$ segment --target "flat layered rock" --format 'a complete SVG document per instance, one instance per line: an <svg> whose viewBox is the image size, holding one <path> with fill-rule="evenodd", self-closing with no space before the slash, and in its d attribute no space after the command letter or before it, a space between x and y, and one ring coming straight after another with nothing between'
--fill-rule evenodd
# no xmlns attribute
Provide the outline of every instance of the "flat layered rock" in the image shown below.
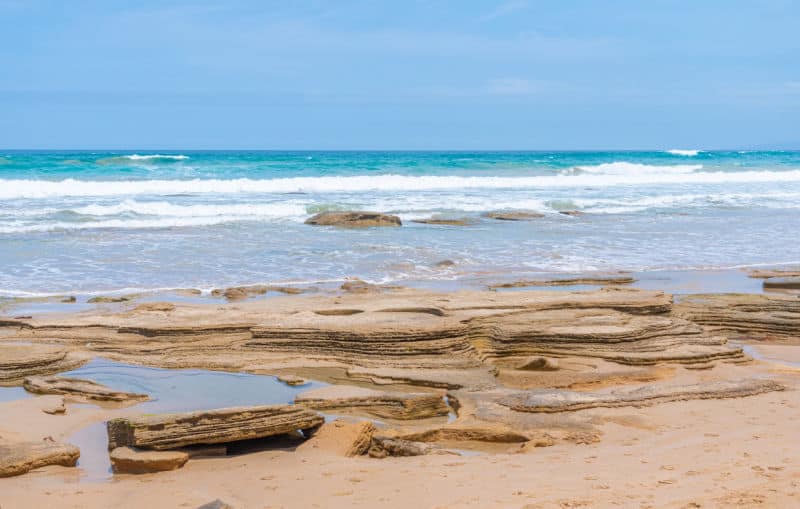
<svg viewBox="0 0 800 509"><path fill-rule="evenodd" d="M474 219L469 217L463 218L434 217L433 217L425 218L412 220L413 223L437 225L450 226L469 226L478 223Z"/></svg>
<svg viewBox="0 0 800 509"><path fill-rule="evenodd" d="M800 269L756 269L748 272L748 276L752 278L765 279L771 278L794 277L800 277Z"/></svg>
<svg viewBox="0 0 800 509"><path fill-rule="evenodd" d="M793 277L776 277L765 279L762 286L766 289L777 289L796 290L800 290L800 276Z"/></svg>
<svg viewBox="0 0 800 509"><path fill-rule="evenodd" d="M0 443L0 477L9 477L23 474L37 468L50 465L58 465L72 467L76 465L80 454L79 449L72 445L48 441L36 442Z"/></svg>
<svg viewBox="0 0 800 509"><path fill-rule="evenodd" d="M182 451L154 451L140 450L128 447L117 447L110 452L110 457L112 468L115 473L120 473L141 474L175 470L185 465L189 458L189 454Z"/></svg>
<svg viewBox="0 0 800 509"><path fill-rule="evenodd" d="M565 286L588 285L600 286L613 285L622 285L635 283L637 279L627 276L610 276L608 277L586 277L566 278L533 280L524 280L490 285L489 288L495 289L500 288L514 288L544 286Z"/></svg>
<svg viewBox="0 0 800 509"><path fill-rule="evenodd" d="M214 289L210 294L215 297L223 297L230 301L240 300L255 296L263 295L269 292L276 292L293 295L303 293L303 290L299 288L286 286L262 285L253 285L249 286L245 286L231 287L223 289Z"/></svg>
<svg viewBox="0 0 800 509"><path fill-rule="evenodd" d="M84 361L69 354L64 348L46 345L0 345L0 385L15 385L21 383L27 376L53 373L72 369L81 365Z"/></svg>
<svg viewBox="0 0 800 509"><path fill-rule="evenodd" d="M294 405L272 405L268 406L238 407L183 413L151 415L114 419L107 422L109 449L126 446L147 449L164 450L199 444L214 444L266 437L290 433L300 430L313 431L324 422L324 418L314 411Z"/></svg>
<svg viewBox="0 0 800 509"><path fill-rule="evenodd" d="M505 212L500 211L496 212L487 212L482 215L487 218L504 221L527 221L544 217L545 215L541 213L528 211L507 211Z"/></svg>
<svg viewBox="0 0 800 509"><path fill-rule="evenodd" d="M701 399L718 399L750 396L768 392L784 390L784 386L771 380L751 379L735 381L718 381L678 386L646 386L633 390L621 390L601 393L581 392L562 390L537 390L514 394L500 399L498 403L520 412L547 413L573 411L600 407L647 406L668 402Z"/></svg>
<svg viewBox="0 0 800 509"><path fill-rule="evenodd" d="M683 297L675 306L673 314L703 325L708 330L725 332L733 336L754 339L795 340L800 337L800 299L790 295L742 294L701 294Z"/></svg>
<svg viewBox="0 0 800 509"><path fill-rule="evenodd" d="M394 227L401 226L402 222L398 216L366 211L346 211L342 212L325 212L317 214L306 220L305 224L320 226L359 227Z"/></svg>
<svg viewBox="0 0 800 509"><path fill-rule="evenodd" d="M448 415L449 409L442 396L438 394L426 393L385 392L366 388L351 386L329 386L300 394L295 400L297 404L321 411L346 411L361 412L381 418L406 420L427 418Z"/></svg>
<svg viewBox="0 0 800 509"><path fill-rule="evenodd" d="M150 397L146 394L118 391L90 380L53 376L45 377L29 377L24 380L23 387L29 392L37 394L56 394L72 396L91 400L121 402L145 401Z"/></svg>
<svg viewBox="0 0 800 509"><path fill-rule="evenodd" d="M357 423L351 423L338 419L331 422L325 423L313 437L298 447L298 451L312 449L324 451L338 455L350 457L366 454L372 442L372 438L376 431L375 425L370 420Z"/></svg>

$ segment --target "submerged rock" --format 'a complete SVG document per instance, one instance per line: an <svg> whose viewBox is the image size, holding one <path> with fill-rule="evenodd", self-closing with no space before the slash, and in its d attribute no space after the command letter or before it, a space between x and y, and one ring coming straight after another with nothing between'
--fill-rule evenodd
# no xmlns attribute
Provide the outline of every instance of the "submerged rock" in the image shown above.
<svg viewBox="0 0 800 509"><path fill-rule="evenodd" d="M133 299L128 296L97 296L91 298L87 300L87 303L93 304L102 303L118 303L127 302Z"/></svg>
<svg viewBox="0 0 800 509"><path fill-rule="evenodd" d="M325 212L317 214L306 220L305 224L320 226L361 227L385 226L394 227L402 225L401 219L397 216L373 212L359 211L346 211L342 212Z"/></svg>
<svg viewBox="0 0 800 509"><path fill-rule="evenodd" d="M111 451L110 456L113 472L119 473L142 474L173 470L183 467L190 457L188 453L180 451L147 451L139 450L128 447L117 447Z"/></svg>
<svg viewBox="0 0 800 509"><path fill-rule="evenodd" d="M20 475L37 468L50 465L58 465L72 467L76 465L80 454L79 449L73 445L57 443L51 439L37 442L0 443L0 477L7 477Z"/></svg>
<svg viewBox="0 0 800 509"><path fill-rule="evenodd" d="M601 277L578 277L536 280L523 280L489 285L490 289L507 288L517 288L543 286L564 286L587 285L603 286L610 285L624 285L636 282L635 278L628 276L603 276Z"/></svg>
<svg viewBox="0 0 800 509"><path fill-rule="evenodd" d="M451 218L434 216L434 217L412 220L412 222L422 224L440 225L449 226L469 226L478 223L472 218Z"/></svg>
<svg viewBox="0 0 800 509"><path fill-rule="evenodd" d="M199 444L214 444L266 437L290 433L300 430L312 432L324 423L324 418L314 411L295 405L271 405L267 406L237 407L213 410L171 414L143 415L134 417L113 419L107 422L109 448L128 446L147 449L164 450Z"/></svg>
<svg viewBox="0 0 800 509"><path fill-rule="evenodd" d="M488 212L482 215L487 218L504 221L526 221L544 217L545 215L541 213L528 211L510 211L504 212L501 211L497 212Z"/></svg>
<svg viewBox="0 0 800 509"><path fill-rule="evenodd" d="M247 286L232 287L224 289L214 289L210 294L215 297L224 297L228 300L232 301L245 299L251 297L265 294L269 292L278 292L291 295L303 293L302 289L294 287L266 285L253 285Z"/></svg>
<svg viewBox="0 0 800 509"><path fill-rule="evenodd" d="M106 386L90 380L53 376L47 377L29 377L24 380L23 387L29 392L37 394L61 394L95 400L120 402L127 401L142 401L150 398L147 394L134 393L122 391L117 391Z"/></svg>

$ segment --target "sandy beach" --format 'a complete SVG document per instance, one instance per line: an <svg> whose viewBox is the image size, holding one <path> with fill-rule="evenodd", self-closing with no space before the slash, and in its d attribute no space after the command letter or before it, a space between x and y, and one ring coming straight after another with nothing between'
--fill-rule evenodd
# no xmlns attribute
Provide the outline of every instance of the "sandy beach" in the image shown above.
<svg viewBox="0 0 800 509"><path fill-rule="evenodd" d="M800 504L800 461L797 451L800 302L793 293L672 294L630 287L630 282L585 280L569 283L599 285L590 290L551 289L552 285L444 292L354 282L337 290L265 297L247 289L235 289L214 303L123 302L98 305L85 311L4 318L1 334L6 401L0 403L0 447L17 452L32 444L81 443L78 466L44 466L0 480L1 507L196 507L217 500L236 508L319 507L788 507ZM174 470L135 474L110 471L104 422L114 419L142 419L142 415L226 406L223 401L264 403L248 393L247 386L263 378L294 391L284 396L325 423L307 431L239 441L249 431L236 429L220 440L228 451L194 455ZM197 389L178 406L166 392L149 395L154 402L135 402L117 369L153 369L151 379L192 368ZM235 392L219 401L204 385L203 374L241 373L252 373ZM57 385L51 375L81 369L105 382L98 386ZM214 416L211 408L188 428L166 427L190 442L197 425ZM44 413L64 403L65 413ZM143 441L134 450L154 450Z"/></svg>

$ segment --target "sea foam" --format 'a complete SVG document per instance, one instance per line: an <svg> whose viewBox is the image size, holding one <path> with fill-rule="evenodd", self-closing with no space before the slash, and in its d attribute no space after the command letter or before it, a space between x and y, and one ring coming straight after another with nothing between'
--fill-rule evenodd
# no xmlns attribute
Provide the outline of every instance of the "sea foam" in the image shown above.
<svg viewBox="0 0 800 509"><path fill-rule="evenodd" d="M673 155L677 155L691 157L696 156L702 151L694 149L672 149L665 151L668 153Z"/></svg>

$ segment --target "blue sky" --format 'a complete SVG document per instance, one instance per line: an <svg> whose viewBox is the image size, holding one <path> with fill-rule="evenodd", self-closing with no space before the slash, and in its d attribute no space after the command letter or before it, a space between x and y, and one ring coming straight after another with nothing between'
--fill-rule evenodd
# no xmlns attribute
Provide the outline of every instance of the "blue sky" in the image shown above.
<svg viewBox="0 0 800 509"><path fill-rule="evenodd" d="M193 1L68 1L0 0L0 148L101 148L424 149L583 149L800 147L797 119L800 112L800 2L789 0L736 1L436 1Z"/></svg>

